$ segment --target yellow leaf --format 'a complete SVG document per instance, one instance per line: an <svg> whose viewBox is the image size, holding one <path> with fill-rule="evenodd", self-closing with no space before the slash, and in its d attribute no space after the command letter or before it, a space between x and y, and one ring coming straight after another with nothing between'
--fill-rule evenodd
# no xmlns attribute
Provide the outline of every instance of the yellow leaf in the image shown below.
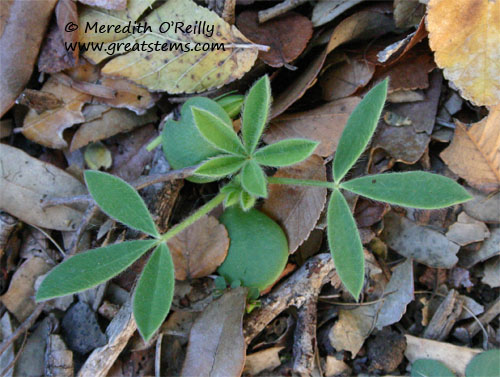
<svg viewBox="0 0 500 377"><path fill-rule="evenodd" d="M468 128L462 123L456 120L456 128L454 137L450 146L443 151L440 156L448 165L451 170L460 176L466 179L470 185L487 192L496 191L500 186L500 104L491 109L489 116Z"/></svg>
<svg viewBox="0 0 500 377"><path fill-rule="evenodd" d="M144 20L152 30L141 34L135 34L121 40L122 43L141 44L165 44L178 43L184 45L183 49L174 48L170 51L131 51L121 56L114 58L103 67L102 72L109 76L126 78L153 91L166 91L173 94L178 93L195 93L220 87L243 76L253 65L258 55L257 46L253 44L240 33L235 27L228 24L215 13L203 7L196 5L192 0L169 0L168 2L151 12ZM210 27L214 26L213 35L209 36L201 33L182 33L173 26L166 30L166 23L162 29L163 33L159 32L161 24L173 20L183 22L185 26L199 24L203 22ZM224 44L224 50L193 51L187 48L194 48L197 43ZM97 62L108 56L105 52L104 56L93 54L92 59Z"/></svg>
<svg viewBox="0 0 500 377"><path fill-rule="evenodd" d="M444 69L444 76L451 81L461 90L462 96L478 105L485 105L492 106L500 103L500 0L431 0L428 5L427 18L430 46L435 53L435 59L438 66Z"/></svg>

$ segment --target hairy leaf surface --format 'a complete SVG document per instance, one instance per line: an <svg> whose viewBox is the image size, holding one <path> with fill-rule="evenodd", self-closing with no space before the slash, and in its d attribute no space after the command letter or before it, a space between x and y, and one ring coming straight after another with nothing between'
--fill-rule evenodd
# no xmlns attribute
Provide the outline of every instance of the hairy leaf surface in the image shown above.
<svg viewBox="0 0 500 377"><path fill-rule="evenodd" d="M260 149L255 153L254 157L258 164L276 167L281 167L295 164L304 160L312 154L319 143L315 141L304 139L288 139L267 146Z"/></svg>
<svg viewBox="0 0 500 377"><path fill-rule="evenodd" d="M242 118L242 135L245 146L248 153L252 153L255 149L265 127L269 114L271 99L271 89L268 76L264 76L253 85L245 99L244 104Z"/></svg>

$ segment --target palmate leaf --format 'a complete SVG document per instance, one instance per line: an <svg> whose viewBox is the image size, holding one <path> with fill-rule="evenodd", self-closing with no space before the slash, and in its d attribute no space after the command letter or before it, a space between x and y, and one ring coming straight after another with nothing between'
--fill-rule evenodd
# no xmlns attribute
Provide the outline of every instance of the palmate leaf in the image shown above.
<svg viewBox="0 0 500 377"><path fill-rule="evenodd" d="M291 165L302 161L309 157L312 154L319 143L318 142L305 139L289 139L280 141L257 150L254 155L255 161L262 165L276 167L281 167Z"/></svg>
<svg viewBox="0 0 500 377"><path fill-rule="evenodd" d="M242 186L246 191L254 196L259 197L267 197L267 182L266 177L262 169L254 160L249 160L244 166L241 173L241 182Z"/></svg>
<svg viewBox="0 0 500 377"><path fill-rule="evenodd" d="M333 175L335 182L340 182L345 175L351 168L361 155L367 146L374 132L381 114L387 93L388 82L387 78L370 90L355 109L350 116L339 141L335 155L333 166Z"/></svg>
<svg viewBox="0 0 500 377"><path fill-rule="evenodd" d="M248 153L252 154L256 147L263 132L269 115L271 99L271 89L268 76L266 75L254 83L245 99L242 117L242 136L245 147Z"/></svg>
<svg viewBox="0 0 500 377"><path fill-rule="evenodd" d="M192 107L192 110L194 121L201 135L216 148L224 152L225 152L237 155L246 155L245 148L244 148L238 136L234 130L226 125L220 118L205 110L196 107Z"/></svg>
<svg viewBox="0 0 500 377"><path fill-rule="evenodd" d="M135 189L123 180L109 174L97 171L86 171L84 175L89 192L103 212L122 223L134 229L141 231L154 237L160 237L155 224L144 202Z"/></svg>
<svg viewBox="0 0 500 377"><path fill-rule="evenodd" d="M167 246L163 241L154 251L144 269L134 292L133 307L134 316L138 329L145 341L149 340L165 319L170 309L173 297L175 280L174 273L174 267L171 255Z"/></svg>
<svg viewBox="0 0 500 377"><path fill-rule="evenodd" d="M36 296L36 301L42 301L79 292L91 288L108 280L122 272L155 244L156 240L137 240L119 243L108 246L90 250L71 257L62 263L55 267L43 281L38 290Z"/></svg>
<svg viewBox="0 0 500 377"><path fill-rule="evenodd" d="M209 177L214 177L218 178L227 176L239 170L243 165L245 161L245 158L241 156L227 155L223 155L212 158L205 162L195 170L194 174Z"/></svg>
<svg viewBox="0 0 500 377"><path fill-rule="evenodd" d="M418 171L413 172L395 173L390 173L361 177L345 182L340 185L342 188L371 199L397 205L425 209L435 209L450 206L470 200L472 197L463 187L451 179L441 175Z"/></svg>
<svg viewBox="0 0 500 377"><path fill-rule="evenodd" d="M343 283L356 300L358 299L364 282L364 257L362 245L356 224L349 207L345 199L337 188L332 193L328 207L327 214L327 230L328 242L335 265L336 270Z"/></svg>

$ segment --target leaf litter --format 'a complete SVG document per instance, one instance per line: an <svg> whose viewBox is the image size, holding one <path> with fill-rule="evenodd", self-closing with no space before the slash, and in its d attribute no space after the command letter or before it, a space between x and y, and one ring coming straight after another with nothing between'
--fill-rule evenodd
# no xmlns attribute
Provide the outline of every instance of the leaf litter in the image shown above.
<svg viewBox="0 0 500 377"><path fill-rule="evenodd" d="M267 21L259 24L263 5L249 1L235 8L229 0L197 5L190 0L142 1L56 1L45 0L43 12L29 11L33 31L19 25L26 3L12 0L1 12L0 39L14 48L2 54L2 89L1 210L24 223L41 229L36 251L20 244L30 233L4 224L0 216L2 270L0 299L6 308L2 320L2 341L20 325L32 327L24 349L7 348L8 362L19 356L14 372L74 374L74 357L83 363L79 376L107 375L110 370L126 375L241 375L306 373L405 374L418 359L435 357L461 375L468 361L483 348L497 348L498 316L499 227L499 92L495 14L498 2L472 1L462 8L441 0L425 2L395 0L392 5L346 0L309 3L286 0L278 5L285 11L266 10ZM388 76L391 94L374 137L363 156L349 174L349 179L379 171L406 171L421 168L447 176L466 186L475 199L444 211L412 210L355 197L348 200L363 239L368 276L359 302L351 301L332 264L319 257L326 251L324 224L327 188L270 184L268 197L257 206L280 224L288 239L290 256L286 273L256 300L252 292L215 281L218 266L225 260L231 241L215 210L170 241L177 279L172 312L152 342L139 344L128 298L132 283L123 284L124 278L135 280L146 259L104 287L101 307L88 305L84 295L39 307L32 300L45 273L64 257L56 245L61 239L64 253L69 254L68 238L83 231L86 243L97 247L140 236L110 220L98 241L93 237L102 218L94 216L79 229L90 210L85 200L46 207L53 198L85 198L87 190L80 180L84 166L105 170L132 183L170 169L162 154L146 150L167 118L178 119L179 107L193 92L212 97L235 89L241 95L263 72L272 75L273 117L263 134L266 145L291 137L305 137L321 142L314 155L300 165L268 171L276 177L327 180L341 133L351 112L367 91ZM182 22L207 21L220 29L213 39L227 44L229 49L204 53L156 52L101 53L94 51L67 52L63 42L122 42L179 38L176 34L83 33L86 21L109 25L145 21L154 26L173 15ZM217 184L196 185L178 180L144 196L165 230L213 194ZM95 344L78 335L68 337L70 327L97 332L100 343ZM289 330L276 337L271 329L285 317ZM187 33L180 36L182 42L204 42L204 37ZM31 355L35 343L47 353L44 360ZM80 24L80 32L66 32L63 26L69 22ZM78 310L93 321L78 318L59 320ZM17 42L36 32L37 37L24 44ZM439 341L424 339L431 334L441 337ZM266 331L253 334L255 327Z"/></svg>

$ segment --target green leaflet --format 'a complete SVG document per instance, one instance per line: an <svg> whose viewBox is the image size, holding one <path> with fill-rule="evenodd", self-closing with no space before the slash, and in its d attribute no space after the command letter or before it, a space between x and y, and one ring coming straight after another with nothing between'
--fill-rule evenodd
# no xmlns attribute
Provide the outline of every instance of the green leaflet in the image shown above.
<svg viewBox="0 0 500 377"><path fill-rule="evenodd" d="M500 365L500 349L491 349L493 350L486 351L479 354L474 357L467 366L465 372L465 377L495 377L499 375Z"/></svg>
<svg viewBox="0 0 500 377"><path fill-rule="evenodd" d="M210 143L216 148L225 152L237 155L245 155L246 153L244 148L241 142L233 128L229 128L222 120L211 113L205 110L196 107L192 107L193 118L200 134Z"/></svg>
<svg viewBox="0 0 500 377"><path fill-rule="evenodd" d="M333 175L335 182L340 182L358 159L367 146L376 128L386 97L387 92L388 80L386 79L369 91L351 114L342 134L336 151L333 166Z"/></svg>
<svg viewBox="0 0 500 377"><path fill-rule="evenodd" d="M444 176L420 171L411 171L413 172L395 173L390 173L361 177L342 183L340 186L345 189L368 198L393 204L403 206L426 209L434 209L441 208L464 202L472 199L472 196L460 185L451 179Z"/></svg>
<svg viewBox="0 0 500 377"><path fill-rule="evenodd" d="M246 211L250 210L254 205L256 201L256 198L248 193L248 192L242 190L240 193L239 198L240 205L243 210Z"/></svg>
<svg viewBox="0 0 500 377"><path fill-rule="evenodd" d="M319 143L317 142L305 139L288 139L286 140L280 141L257 150L254 155L255 160L262 165L277 167L288 166L302 161L311 155Z"/></svg>
<svg viewBox="0 0 500 377"><path fill-rule="evenodd" d="M144 202L134 188L121 179L109 174L97 171L91 171L87 170L84 175L87 186L90 193L98 205L107 215L132 228L141 231L154 237L160 237L155 224Z"/></svg>
<svg viewBox="0 0 500 377"><path fill-rule="evenodd" d="M271 99L271 89L268 76L266 75L254 83L245 99L242 117L242 136L246 149L249 154L253 153L257 145L265 127L269 115Z"/></svg>
<svg viewBox="0 0 500 377"><path fill-rule="evenodd" d="M193 106L210 112L224 122L227 126L232 128L231 120L226 112L218 103L210 99L203 97L194 97L189 99L182 105L180 121L175 121L170 119L166 121L162 133L163 152L171 167L178 169L196 165L209 158L220 154L220 151L214 147L201 135L196 126L191 109ZM197 183L207 182L214 179L198 177L189 177L188 180Z"/></svg>
<svg viewBox="0 0 500 377"><path fill-rule="evenodd" d="M220 98L216 99L217 103L224 109L228 116L234 119L239 115L244 101L244 96L239 94L228 94L230 95L225 95Z"/></svg>
<svg viewBox="0 0 500 377"><path fill-rule="evenodd" d="M119 243L108 246L90 250L71 257L54 268L43 281L38 290L36 296L36 301L42 301L79 292L93 287L106 281L122 272L155 244L156 240L138 240Z"/></svg>
<svg viewBox="0 0 500 377"><path fill-rule="evenodd" d="M234 173L240 169L243 165L245 161L245 158L241 156L227 155L222 155L213 158L207 161L195 170L195 174L203 176L221 178Z"/></svg>
<svg viewBox="0 0 500 377"><path fill-rule="evenodd" d="M356 224L349 207L345 199L338 189L334 189L329 202L327 213L327 230L328 242L338 275L350 293L358 300L364 281L364 253Z"/></svg>
<svg viewBox="0 0 500 377"><path fill-rule="evenodd" d="M218 273L230 284L240 281L243 286L256 288L263 290L279 278L288 260L288 244L285 234L278 224L266 215L255 209L250 209L246 212L235 206L226 209L219 219L226 228L231 242L226 259L218 269Z"/></svg>
<svg viewBox="0 0 500 377"><path fill-rule="evenodd" d="M139 331L145 341L148 341L160 326L165 319L170 309L173 297L175 280L174 273L174 267L170 252L165 242L162 242L154 251L144 269L138 283L134 293L133 304L133 311L135 320Z"/></svg>
<svg viewBox="0 0 500 377"><path fill-rule="evenodd" d="M253 160L248 160L244 166L241 173L241 183L243 188L249 193L257 197L267 197L267 184L266 177L261 167Z"/></svg>
<svg viewBox="0 0 500 377"><path fill-rule="evenodd" d="M454 373L443 363L441 361L430 359L419 359L414 362L411 367L411 377L455 377Z"/></svg>

